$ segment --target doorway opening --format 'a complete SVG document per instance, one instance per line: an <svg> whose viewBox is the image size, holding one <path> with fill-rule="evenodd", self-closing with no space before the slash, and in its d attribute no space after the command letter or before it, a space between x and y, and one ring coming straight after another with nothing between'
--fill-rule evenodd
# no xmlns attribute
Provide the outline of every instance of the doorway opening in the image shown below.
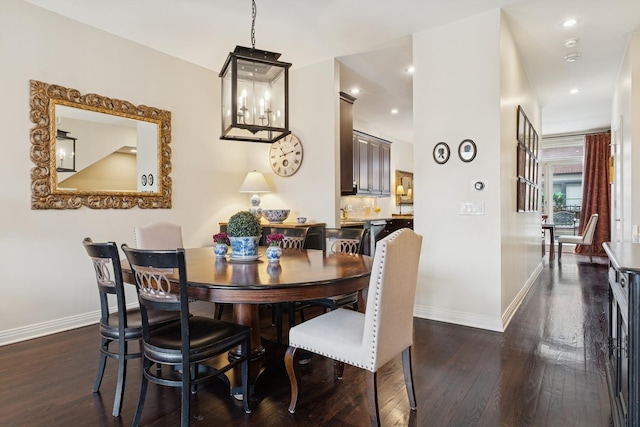
<svg viewBox="0 0 640 427"><path fill-rule="evenodd" d="M584 156L584 135L578 136L556 137L543 138L541 145L541 161L542 215L555 225L555 234L556 238L560 235L577 235L582 219L583 168Z"/></svg>

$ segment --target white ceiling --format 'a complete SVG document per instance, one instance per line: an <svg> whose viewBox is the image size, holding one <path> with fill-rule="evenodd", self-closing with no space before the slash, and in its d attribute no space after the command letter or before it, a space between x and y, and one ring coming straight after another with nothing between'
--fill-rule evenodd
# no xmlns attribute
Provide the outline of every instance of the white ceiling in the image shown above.
<svg viewBox="0 0 640 427"><path fill-rule="evenodd" d="M499 7L504 10L542 107L542 135L587 131L610 126L612 96L616 77L629 34L640 27L640 0L398 0L390 1L352 0L256 0L255 48L283 53L280 60L293 63L293 69L336 57L343 63L341 90L348 91L355 84L362 89L354 108L357 119L374 124L382 137L412 142L411 79L403 70L411 63L411 34ZM251 46L251 0L24 0L73 19L213 70L218 71L235 45ZM576 63L566 63L563 55L573 51L581 51L581 58ZM568 16L577 19L579 24L569 30L560 25ZM566 49L562 42L571 37L579 38L578 46ZM575 87L581 89L577 95L570 95L569 90ZM390 115L391 108L398 108L399 114Z"/></svg>

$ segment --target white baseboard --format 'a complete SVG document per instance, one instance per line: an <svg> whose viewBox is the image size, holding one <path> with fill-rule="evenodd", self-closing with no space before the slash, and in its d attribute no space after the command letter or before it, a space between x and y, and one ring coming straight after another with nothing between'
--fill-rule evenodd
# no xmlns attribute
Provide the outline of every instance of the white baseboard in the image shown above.
<svg viewBox="0 0 640 427"><path fill-rule="evenodd" d="M518 293L514 299L504 312L502 316L503 330L505 330L528 293L538 277L542 271L544 267L543 263L541 261L536 268L525 284Z"/></svg>
<svg viewBox="0 0 640 427"><path fill-rule="evenodd" d="M451 310L445 310L433 307L416 305L414 308L414 316L421 318L466 326L499 332L503 332L534 283L544 266L541 262L536 268L530 277L511 303L501 318L497 318L486 316L471 315L466 312L462 312Z"/></svg>
<svg viewBox="0 0 640 427"><path fill-rule="evenodd" d="M11 344L73 329L90 325L95 324L99 321L101 314L99 310L67 317L25 326L8 330L0 331L0 346ZM127 304L127 309L134 308L138 306L137 302Z"/></svg>
<svg viewBox="0 0 640 427"><path fill-rule="evenodd" d="M499 319L491 318L487 316L483 316L471 315L466 312L462 312L451 310L445 310L438 308L426 306L414 306L414 316L416 317L448 323L450 323L477 328L495 331L502 332L502 325Z"/></svg>

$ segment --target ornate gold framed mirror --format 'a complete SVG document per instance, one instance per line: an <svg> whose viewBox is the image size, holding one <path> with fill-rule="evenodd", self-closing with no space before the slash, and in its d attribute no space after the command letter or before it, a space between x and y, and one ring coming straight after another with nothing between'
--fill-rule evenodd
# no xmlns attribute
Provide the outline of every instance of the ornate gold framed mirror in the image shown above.
<svg viewBox="0 0 640 427"><path fill-rule="evenodd" d="M396 205L413 205L413 192L414 190L413 173L399 170L396 170Z"/></svg>
<svg viewBox="0 0 640 427"><path fill-rule="evenodd" d="M30 87L31 121L35 124L30 133L31 147L31 159L35 166L31 169L32 189L32 209L76 209L82 206L98 209L114 208L125 209L137 206L141 208L171 208L172 191L170 174L171 170L171 112L95 94L82 94L77 90L31 80Z"/></svg>

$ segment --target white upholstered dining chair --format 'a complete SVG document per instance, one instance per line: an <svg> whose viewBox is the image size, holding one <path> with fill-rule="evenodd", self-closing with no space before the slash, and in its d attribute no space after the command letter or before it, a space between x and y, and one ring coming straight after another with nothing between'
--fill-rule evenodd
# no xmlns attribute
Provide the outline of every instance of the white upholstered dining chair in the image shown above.
<svg viewBox="0 0 640 427"><path fill-rule="evenodd" d="M183 248L183 241L182 237L181 226L169 222L159 221L140 226L136 226L134 230L136 245L137 249L162 250L174 250L178 248Z"/></svg>
<svg viewBox="0 0 640 427"><path fill-rule="evenodd" d="M588 246L589 250L589 255L591 264L593 261L592 257L593 251L593 240L598 220L599 215L597 214L592 214L584 230L582 235L576 235L578 236L570 235L563 235L558 237L558 260L560 260L562 255L562 243L570 243L584 245Z"/></svg>
<svg viewBox="0 0 640 427"><path fill-rule="evenodd" d="M369 285L366 313L340 308L321 315L291 328L289 334L289 347L285 356L285 365L291 382L291 396L289 412L294 414L298 396L297 364L293 362L297 348L335 359L336 373L338 379L342 378L344 363L366 370L368 403L371 423L374 427L379 425L379 413L377 393L377 370L398 355L402 354L405 382L411 410L416 410L416 401L413 383L411 363L411 348L413 341L413 311L422 236L409 229L401 229L384 238L377 243Z"/></svg>

